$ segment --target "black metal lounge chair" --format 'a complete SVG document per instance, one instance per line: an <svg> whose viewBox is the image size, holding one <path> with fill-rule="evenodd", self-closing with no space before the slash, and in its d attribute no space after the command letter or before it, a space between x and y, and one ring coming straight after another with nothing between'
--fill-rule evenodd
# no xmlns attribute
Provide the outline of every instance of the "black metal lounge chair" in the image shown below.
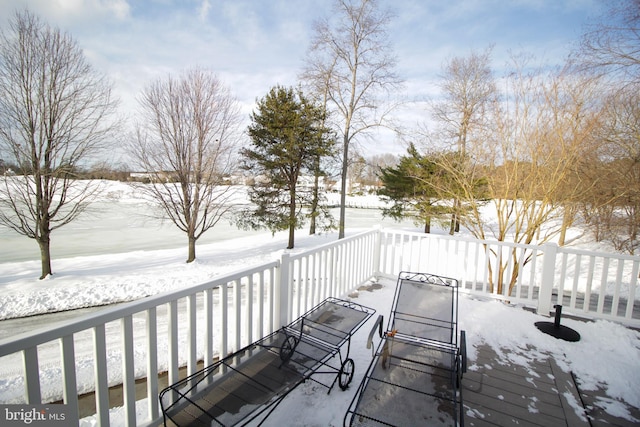
<svg viewBox="0 0 640 427"><path fill-rule="evenodd" d="M165 425L190 426L222 426L254 424L261 424L288 393L305 380L310 379L328 388L329 393L336 382L344 391L353 378L354 362L349 356L351 336L374 314L375 310L347 301L332 298L328 298L290 324L161 391L159 396ZM328 374L334 376L333 381L321 381L315 378L315 374ZM342 348L346 343L346 353L342 354ZM337 355L340 360L331 360Z"/></svg>
<svg viewBox="0 0 640 427"><path fill-rule="evenodd" d="M463 424L462 399L460 384L462 374L466 369L466 353L465 332L461 331L458 343L458 285L456 280L423 273L402 272L399 276L386 332L383 333L383 316L379 316L369 336L368 347L371 348L373 336L377 328L381 339L373 359L345 415L344 424L350 426L454 426Z"/></svg>

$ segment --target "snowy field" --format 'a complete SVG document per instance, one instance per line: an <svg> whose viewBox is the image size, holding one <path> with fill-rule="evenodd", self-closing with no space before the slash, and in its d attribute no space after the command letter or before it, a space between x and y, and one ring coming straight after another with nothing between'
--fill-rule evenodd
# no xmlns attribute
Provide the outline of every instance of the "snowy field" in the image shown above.
<svg viewBox="0 0 640 427"><path fill-rule="evenodd" d="M138 214L149 210L136 202L135 194L120 184L114 184L93 217L58 235L54 235L54 275L45 281L38 281L40 264L37 256L24 251L18 240L26 240L24 248L35 243L24 238L18 239L5 229L0 230L0 318L6 319L73 308L88 307L130 300L203 282L232 271L278 258L285 250L287 234L236 232L229 226L218 235L216 229L197 248L198 261L187 266L185 238L178 233L173 234L168 225L161 225ZM563 318L563 324L577 330L583 338L577 343L566 343L540 333L533 325L536 321L549 319L498 302L481 300L460 295L460 326L467 331L469 358L473 362L475 349L484 344L491 346L506 363L526 364L539 358L554 357L562 368L575 374L584 390L604 388L608 398L600 403L610 413L633 420L625 405L640 406L640 333L606 321L586 323ZM269 419L269 425L329 426L342 424L342 418L371 357L364 344L370 325L366 324L354 338L351 354L357 364L353 385L346 393L335 389L330 395L313 383L304 384L288 397ZM0 358L0 403L12 403L21 397L21 358ZM377 224L411 230L418 230L411 222L399 224L381 219L377 210L350 209L347 221L348 236ZM384 280L381 290L357 292L356 302L376 309L379 314L388 314L395 283ZM334 233L311 236L301 229L297 235L295 252L337 239ZM52 363L47 365L45 355L40 355L44 362L43 395L54 395L60 369ZM85 366L77 366L79 387L89 387L92 382L92 364L88 360ZM121 411L112 410L112 425L123 425ZM144 414L146 401L139 401L138 413ZM89 418L82 421L83 426L95 425L95 420ZM376 202L363 198L359 203L369 205ZM0 320L0 330L11 324ZM589 242L583 242L581 247L591 249ZM3 331L4 336L11 335L11 331Z"/></svg>

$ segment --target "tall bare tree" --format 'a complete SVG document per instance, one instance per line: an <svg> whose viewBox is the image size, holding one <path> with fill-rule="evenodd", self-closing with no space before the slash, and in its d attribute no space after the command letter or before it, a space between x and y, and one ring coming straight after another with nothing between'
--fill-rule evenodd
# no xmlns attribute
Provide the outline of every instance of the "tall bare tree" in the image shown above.
<svg viewBox="0 0 640 427"><path fill-rule="evenodd" d="M211 71L194 68L177 77L170 76L156 81L145 88L140 98L141 114L131 152L138 166L151 177L151 184L139 187L158 204L165 217L188 235L188 263L196 260L196 241L207 231L215 226L232 208L230 198L233 194L233 188L224 180L232 171L234 150L239 132L239 108L231 93Z"/></svg>
<svg viewBox="0 0 640 427"><path fill-rule="evenodd" d="M504 79L497 98L481 107L486 109L485 124L480 127L476 126L472 139L466 139L464 156L442 156L439 165L452 180L440 192L453 188L450 198L459 198L466 214L460 217L462 223L479 239L493 238L499 241L512 241L519 244L540 244L550 241L563 229L554 225L562 219L570 225L571 205L585 196L593 183L580 181L580 165L584 163L585 153L593 149L594 135L599 125L600 109L598 85L596 80L562 70L547 72L537 69L522 58L514 58L513 66ZM490 283L499 294L510 295L523 266L533 259L534 253L513 248L494 253L488 265ZM487 199L495 212L489 221L483 215ZM452 132L455 152L461 154L458 134ZM460 121L452 120L451 129Z"/></svg>
<svg viewBox="0 0 640 427"><path fill-rule="evenodd" d="M97 189L91 182L78 180L77 171L103 148L106 142L111 142L115 127L109 116L114 112L116 104L112 97L110 84L89 65L81 49L71 36L53 28L29 12L17 12L7 32L0 34L0 149L18 168L17 177L5 177L0 186L0 222L24 236L35 239L41 250L41 279L52 274L50 244L53 231L73 221L86 209Z"/></svg>
<svg viewBox="0 0 640 427"><path fill-rule="evenodd" d="M310 202L310 217L309 234L312 235L316 234L317 225L324 223L330 224L329 227L333 227L334 220L328 209L321 204L324 198L324 194L320 184L321 177L326 177L327 173L323 168L323 160L318 156L314 162L312 170L314 178L312 198ZM301 77L306 87L308 93L315 97L321 99L320 105L324 113L322 119L322 127L327 127L329 113L328 109L329 79L326 74L324 80L321 75L310 76L306 74L310 71L308 69ZM332 147L332 158L338 152L333 152L335 147Z"/></svg>
<svg viewBox="0 0 640 427"><path fill-rule="evenodd" d="M575 165L580 162L585 150L592 147L590 143L598 124L599 106L593 80L559 72L545 74L540 71L527 71L525 64L517 61L511 74L504 80L506 85L502 102L495 104L494 129L483 145L474 146L472 158L483 160L489 193L497 218L494 224L487 223L477 208L465 223L479 239L490 234L499 241L507 240L523 244L542 244L557 236L561 228L552 226L553 220L561 220L565 203L575 201L588 183L575 183L571 194L566 183L575 177ZM491 280L498 293L510 295L522 267L530 261L534 255L528 252L520 253L514 248L505 253L495 253L495 274ZM470 202L470 206L479 206Z"/></svg>
<svg viewBox="0 0 640 427"><path fill-rule="evenodd" d="M459 167L465 168L465 163L458 161L467 158L468 145L481 139L487 126L488 111L496 100L497 92L491 67L491 47L480 53L474 52L465 57L454 57L443 64L440 86L443 100L433 103L431 110L432 115L438 129L437 134L438 141L454 145L459 155L457 163ZM450 230L450 235L459 230L460 217L463 211L460 199L454 197Z"/></svg>
<svg viewBox="0 0 640 427"><path fill-rule="evenodd" d="M316 24L315 33L309 51L309 57L305 72L305 79L318 81L317 88L326 84L328 98L335 109L334 119L342 137L341 196L339 226L339 238L344 237L345 219L345 208L349 162L349 150L356 137L370 129L385 124L392 107L384 102L383 98L388 97L393 89L397 88L401 82L395 71L396 59L392 52L388 39L387 28L391 18L391 13L380 9L376 0L336 0L333 18L320 21Z"/></svg>

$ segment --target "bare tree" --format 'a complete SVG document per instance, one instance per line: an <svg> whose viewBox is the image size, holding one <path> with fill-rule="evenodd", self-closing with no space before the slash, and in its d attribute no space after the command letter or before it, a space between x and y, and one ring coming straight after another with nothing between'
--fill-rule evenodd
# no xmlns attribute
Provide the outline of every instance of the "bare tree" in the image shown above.
<svg viewBox="0 0 640 427"><path fill-rule="evenodd" d="M580 48L576 54L575 60L581 69L592 71L603 76L609 75L620 86L620 81L630 83L636 86L640 83L640 0L627 0L618 2L609 2L607 11L599 20L589 26L582 38Z"/></svg>
<svg viewBox="0 0 640 427"><path fill-rule="evenodd" d="M315 160L312 170L314 178L312 199L310 202L310 216L309 234L312 235L316 234L317 225L320 225L327 229L333 228L334 220L329 210L321 203L325 198L324 189L321 189L320 182L321 177L326 178L327 172L323 168L324 165L319 155ZM322 128L327 127L329 122L328 117L330 113L328 109L329 80L328 75L311 75L308 69L301 77L309 93L321 99L321 107L324 112L322 119ZM334 158L337 152L332 146L332 153L330 157Z"/></svg>
<svg viewBox="0 0 640 427"><path fill-rule="evenodd" d="M131 152L138 166L150 176L152 183L141 187L159 206L164 215L186 234L188 239L188 263L196 260L196 241L207 231L215 226L232 208L230 198L233 194L233 188L224 180L231 172L234 164L232 160L239 129L239 110L237 103L228 90L211 71L195 68L178 77L169 76L158 80L146 87L140 97L141 115Z"/></svg>
<svg viewBox="0 0 640 427"><path fill-rule="evenodd" d="M571 74L556 72L545 74L537 70L532 70L524 63L516 61L513 70L506 79L501 101L493 104L492 125L487 137L468 147L468 163L466 169L457 169L454 165L448 167L448 173L454 178L462 200L469 210L460 220L479 239L493 238L499 241L510 241L520 244L542 244L557 236L560 230L553 222L562 218L565 202L575 200L577 196L569 194L566 182L574 177L575 165L579 163L598 126L599 110L595 81ZM527 250L522 251L512 248L495 253L488 265L490 282L495 291L504 295L510 295L523 266L533 259L534 254ZM482 203L475 199L473 190L480 176L486 181L487 197L497 216L489 222L483 215ZM572 192L584 191L579 184Z"/></svg>
<svg viewBox="0 0 640 427"><path fill-rule="evenodd" d="M431 110L435 122L438 127L437 136L437 141L454 145L459 155L457 160L466 159L467 155L468 145L481 139L487 124L487 111L496 100L497 92L490 64L491 60L491 47L480 53L472 52L468 57L455 57L444 63L440 86L442 93L442 100L433 104ZM449 234L459 231L460 217L463 211L460 198L454 198L451 223ZM458 161L458 167L465 168L465 163Z"/></svg>
<svg viewBox="0 0 640 427"><path fill-rule="evenodd" d="M396 58L392 54L386 30L391 18L390 12L379 10L377 0L336 0L334 20L324 20L317 23L309 54L309 58L305 72L305 79L318 81L317 88L326 84L328 97L336 112L332 117L340 122L336 124L342 137L341 194L339 228L339 238L344 237L345 219L345 208L350 146L358 135L374 127L383 125L387 119L391 108L383 109L382 95L389 95L391 90L397 88L401 82L395 71Z"/></svg>
<svg viewBox="0 0 640 427"><path fill-rule="evenodd" d="M586 215L592 230L597 240L610 240L618 250L624 250L633 254L640 245L640 97L636 91L629 87L624 90L618 90L606 99L601 128L597 135L599 146L595 149L588 165L593 182L590 193L584 198L583 211Z"/></svg>
<svg viewBox="0 0 640 427"><path fill-rule="evenodd" d="M90 182L77 180L77 170L84 165L104 147L106 142L111 142L115 127L109 115L114 112L116 104L112 98L110 84L88 64L81 49L71 36L51 27L29 12L16 13L9 30L0 35L0 148L18 168L16 177L5 177L0 188L0 223L25 236L36 240L40 248L41 258L41 279L52 273L50 246L52 232L76 219L90 203L98 188Z"/></svg>

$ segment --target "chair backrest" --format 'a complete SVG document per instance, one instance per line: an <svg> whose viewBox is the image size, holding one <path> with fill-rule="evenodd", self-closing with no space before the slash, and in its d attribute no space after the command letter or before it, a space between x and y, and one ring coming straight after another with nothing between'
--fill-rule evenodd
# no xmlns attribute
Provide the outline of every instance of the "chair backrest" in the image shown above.
<svg viewBox="0 0 640 427"><path fill-rule="evenodd" d="M434 341L457 346L458 300L458 283L455 279L424 273L400 272L398 279L388 329L401 335L423 340Z"/></svg>

